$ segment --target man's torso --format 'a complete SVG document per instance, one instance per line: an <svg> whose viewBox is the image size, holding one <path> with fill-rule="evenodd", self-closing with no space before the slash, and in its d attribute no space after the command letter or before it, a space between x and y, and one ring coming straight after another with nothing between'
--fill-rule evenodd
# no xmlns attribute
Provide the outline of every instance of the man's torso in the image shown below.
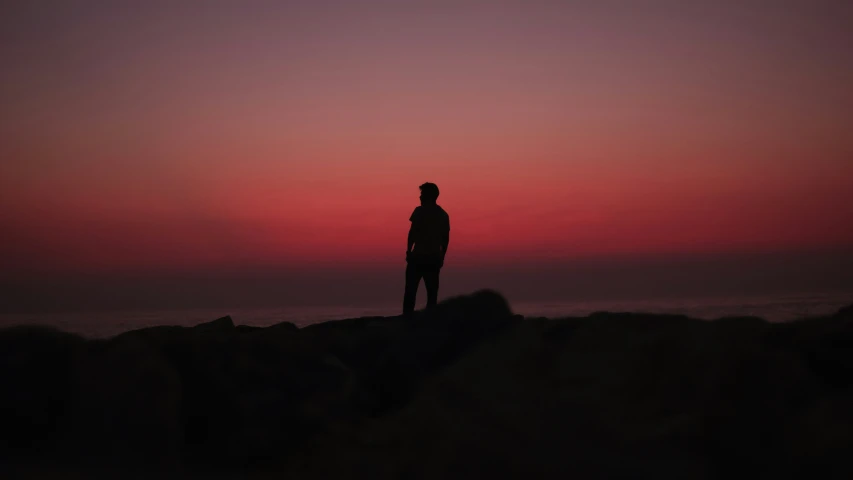
<svg viewBox="0 0 853 480"><path fill-rule="evenodd" d="M445 236L449 233L449 216L439 205L424 205L416 208L410 218L413 230L415 244L412 252L417 255L440 255L442 252L442 248Z"/></svg>

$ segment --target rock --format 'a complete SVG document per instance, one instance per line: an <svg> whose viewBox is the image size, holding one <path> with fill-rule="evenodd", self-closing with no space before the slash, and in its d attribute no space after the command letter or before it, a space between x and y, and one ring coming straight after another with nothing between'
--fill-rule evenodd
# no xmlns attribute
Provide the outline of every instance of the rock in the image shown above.
<svg viewBox="0 0 853 480"><path fill-rule="evenodd" d="M842 308L838 310L835 314L836 317L844 318L853 320L853 304Z"/></svg>
<svg viewBox="0 0 853 480"><path fill-rule="evenodd" d="M243 325L239 325L235 327L237 333L241 334L253 332L262 329L262 327L252 326Z"/></svg>
<svg viewBox="0 0 853 480"><path fill-rule="evenodd" d="M194 331L206 333L211 332L226 332L231 333L235 328L234 324L230 316L225 316L210 322L202 323L192 327Z"/></svg>
<svg viewBox="0 0 853 480"><path fill-rule="evenodd" d="M546 319L516 316L500 294L488 290L446 300L412 317L372 317L329 322L300 329L286 321L267 328L235 326L229 316L192 327L156 327L127 332L107 340L87 340L50 329L27 327L0 330L0 467L38 465L76 469L81 476L108 465L134 472L248 476L264 474L302 478L346 478L453 477L462 473L563 478L567 476L690 478L714 478L735 471L757 477L794 475L844 478L850 473L846 456L853 422L849 407L853 370L853 337L847 308L834 315L781 324L750 317L702 321L681 316L604 312L581 318Z"/></svg>
<svg viewBox="0 0 853 480"><path fill-rule="evenodd" d="M274 330L293 331L297 331L298 327L294 324L290 322L281 322L265 328L267 330Z"/></svg>
<svg viewBox="0 0 853 480"><path fill-rule="evenodd" d="M81 337L50 328L37 326L19 326L0 330L0 465L14 462L31 463L40 463L45 459L56 459L63 434L68 426L66 420L70 412L74 386L73 376L75 360L87 344Z"/></svg>
<svg viewBox="0 0 853 480"><path fill-rule="evenodd" d="M70 405L72 412L66 450L72 454L73 463L90 463L94 467L109 465L127 466L134 465L145 468L176 467L182 459L184 433L181 425L182 387L179 375L160 350L139 336L122 336L112 340L90 343L84 355L80 356L75 364L74 379L74 395Z"/></svg>

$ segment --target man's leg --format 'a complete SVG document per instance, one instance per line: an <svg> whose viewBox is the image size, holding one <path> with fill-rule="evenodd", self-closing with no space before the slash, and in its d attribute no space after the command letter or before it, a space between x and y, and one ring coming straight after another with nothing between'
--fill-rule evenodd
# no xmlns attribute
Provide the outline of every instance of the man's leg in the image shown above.
<svg viewBox="0 0 853 480"><path fill-rule="evenodd" d="M427 309L430 309L436 306L438 293L440 268L436 266L433 266L423 273L424 282L427 292Z"/></svg>
<svg viewBox="0 0 853 480"><path fill-rule="evenodd" d="M406 268L405 281L405 289L403 307L403 314L406 315L413 313L416 301L417 292L422 274L420 269L415 263L409 263Z"/></svg>

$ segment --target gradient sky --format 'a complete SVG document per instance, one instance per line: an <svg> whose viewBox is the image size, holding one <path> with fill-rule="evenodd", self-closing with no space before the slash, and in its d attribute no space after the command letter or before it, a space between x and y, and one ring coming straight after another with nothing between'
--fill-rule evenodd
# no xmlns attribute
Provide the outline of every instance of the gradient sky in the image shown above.
<svg viewBox="0 0 853 480"><path fill-rule="evenodd" d="M853 55L853 8L849 1L465 1L449 2L333 1L210 1L103 1L5 2L0 11L0 265L6 285L87 275L225 274L248 269L285 272L340 278L401 271L408 220L422 182L436 182L453 227L446 275L469 278L465 286L492 286L473 272L505 267L520 272L599 259L602 265L658 265L680 259L728 258L733 266L757 252L798 260L819 254L823 275L853 252ZM401 285L385 296L396 299Z"/></svg>

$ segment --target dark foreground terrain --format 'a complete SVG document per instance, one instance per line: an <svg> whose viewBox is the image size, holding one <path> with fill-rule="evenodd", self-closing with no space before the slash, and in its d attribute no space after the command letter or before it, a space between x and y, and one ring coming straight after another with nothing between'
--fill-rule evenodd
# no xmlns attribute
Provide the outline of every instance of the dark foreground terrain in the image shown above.
<svg viewBox="0 0 853 480"><path fill-rule="evenodd" d="M677 316L601 312L584 318L547 319L514 317L504 299L491 291L444 301L433 315L413 318L363 318L324 323L300 329L286 323L264 328L237 326L227 317L191 328L162 326L129 332L107 340L91 340L39 326L0 329L0 476L82 478L123 475L135 478L725 478L851 478L853 464L853 306L830 316L774 325L754 317L703 321Z"/></svg>

